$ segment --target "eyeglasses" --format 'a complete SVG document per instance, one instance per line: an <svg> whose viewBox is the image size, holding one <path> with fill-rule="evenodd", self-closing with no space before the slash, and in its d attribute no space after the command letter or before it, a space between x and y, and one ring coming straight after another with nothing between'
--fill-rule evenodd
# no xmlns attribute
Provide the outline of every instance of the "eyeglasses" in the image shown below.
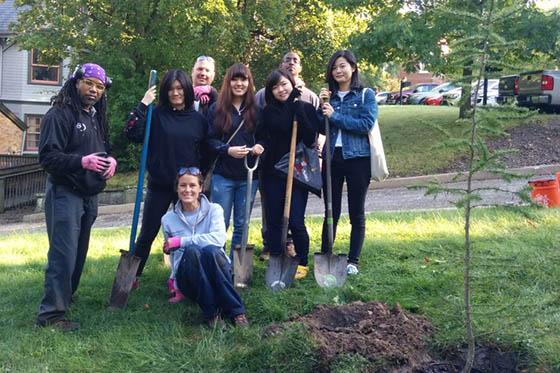
<svg viewBox="0 0 560 373"><path fill-rule="evenodd" d="M215 64L215 60L212 57L208 56L202 55L198 57L197 56L196 62L200 62L207 61L213 64Z"/></svg>
<svg viewBox="0 0 560 373"><path fill-rule="evenodd" d="M180 169L179 167L178 173L179 177L180 177L186 174L194 176L197 176L202 174L199 168L195 167L181 167Z"/></svg>
<svg viewBox="0 0 560 373"><path fill-rule="evenodd" d="M106 87L105 86L105 85L92 81L94 80L88 79L87 78L82 80L82 81L88 88L94 87L100 92L104 92Z"/></svg>

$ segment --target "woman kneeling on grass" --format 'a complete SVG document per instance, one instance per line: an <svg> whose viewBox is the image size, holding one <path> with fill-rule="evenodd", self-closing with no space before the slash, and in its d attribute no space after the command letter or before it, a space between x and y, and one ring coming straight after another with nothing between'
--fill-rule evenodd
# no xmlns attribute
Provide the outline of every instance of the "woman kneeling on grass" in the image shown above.
<svg viewBox="0 0 560 373"><path fill-rule="evenodd" d="M209 326L215 326L223 323L223 318L229 319L237 326L248 326L243 303L233 286L231 264L223 249L226 241L226 233L222 206L211 202L201 193L203 181L202 174L197 167L180 168L177 176L176 187L178 201L173 210L165 214L162 219L162 224L164 236L164 252L171 255L172 270L170 278L182 293L199 305Z"/></svg>

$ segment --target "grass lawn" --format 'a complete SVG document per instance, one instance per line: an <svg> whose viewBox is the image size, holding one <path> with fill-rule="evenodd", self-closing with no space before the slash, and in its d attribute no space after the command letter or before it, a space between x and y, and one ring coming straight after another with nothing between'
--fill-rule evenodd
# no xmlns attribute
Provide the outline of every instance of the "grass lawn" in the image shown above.
<svg viewBox="0 0 560 373"><path fill-rule="evenodd" d="M105 309L118 261L118 250L128 246L129 229L98 229L93 232L88 260L70 317L82 321L82 330L68 334L48 329L37 329L33 325L42 290L47 244L46 234L26 234L0 237L0 371L141 371L221 371L236 372L259 371L311 371L315 365L314 345L301 327L295 326L283 335L266 338L261 333L269 323L286 321L290 316L308 313L318 304L342 304L357 300L378 300L391 304L400 303L406 310L426 315L437 328L431 343L433 350L463 342L462 304L462 220L459 211L417 213L380 213L369 216L360 275L350 279L342 289L324 290L316 286L312 275L287 291L274 295L264 287L264 264L256 263L254 285L243 295L252 326L245 330L229 328L224 331L213 331L201 326L201 317L197 308L191 304L169 305L166 301L165 281L169 271L162 265L161 240L157 240L140 289L132 295L126 311L110 312ZM556 209L532 211L533 217L527 218L498 209L476 210L473 230L474 248L473 295L476 331L480 342L494 344L520 352L531 367L551 371L560 371L560 265L560 211ZM368 362L356 357L342 356L332 371L359 371L368 369ZM348 218L342 218L335 250L347 249L349 238ZM320 220L308 219L312 252L319 248ZM250 241L259 244L259 225L252 224Z"/></svg>

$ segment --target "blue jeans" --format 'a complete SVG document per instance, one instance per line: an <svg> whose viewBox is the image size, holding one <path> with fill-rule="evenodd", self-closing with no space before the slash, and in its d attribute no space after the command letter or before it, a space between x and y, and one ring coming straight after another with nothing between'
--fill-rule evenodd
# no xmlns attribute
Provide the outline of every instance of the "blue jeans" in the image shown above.
<svg viewBox="0 0 560 373"><path fill-rule="evenodd" d="M246 218L251 219L245 216L247 185L246 180L237 180L226 178L218 174L214 174L212 178L212 202L219 204L223 208L226 231L229 226L232 209L233 209L233 232L231 242L231 248L241 244L244 223ZM258 185L258 180L253 180L252 186L251 211ZM230 257L232 253L230 249Z"/></svg>
<svg viewBox="0 0 560 373"><path fill-rule="evenodd" d="M200 247L193 245L185 248L176 275L176 283L182 293L200 306L206 320L218 315L232 319L238 315L246 312L241 298L233 286L231 265L220 247L213 246Z"/></svg>

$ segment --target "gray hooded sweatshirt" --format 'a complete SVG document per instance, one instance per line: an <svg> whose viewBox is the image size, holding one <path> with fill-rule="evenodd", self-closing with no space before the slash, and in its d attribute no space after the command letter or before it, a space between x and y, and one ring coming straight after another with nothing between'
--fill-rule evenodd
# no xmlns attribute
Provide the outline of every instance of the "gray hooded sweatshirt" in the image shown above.
<svg viewBox="0 0 560 373"><path fill-rule="evenodd" d="M200 194L200 205L198 209L192 212L186 212L182 210L182 206L180 200L176 203L172 211L166 213L161 220L164 237L166 239L170 237L181 237L181 247L170 254L171 264L171 278L175 279L175 274L184 251L188 247L194 245L201 247L210 246L217 246L223 248L226 242L226 232L223 209L219 204L209 202L205 195ZM224 256L229 260L223 251Z"/></svg>

